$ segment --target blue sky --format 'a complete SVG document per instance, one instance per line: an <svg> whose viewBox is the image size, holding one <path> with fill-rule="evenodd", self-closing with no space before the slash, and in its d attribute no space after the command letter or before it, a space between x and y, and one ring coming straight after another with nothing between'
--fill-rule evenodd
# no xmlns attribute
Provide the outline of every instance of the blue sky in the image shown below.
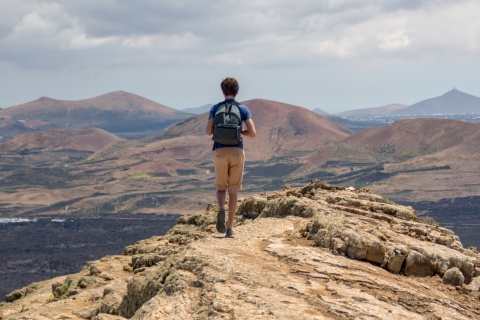
<svg viewBox="0 0 480 320"><path fill-rule="evenodd" d="M222 99L219 83L226 76L236 77L240 83L239 100L262 98L284 102L312 109L317 108L332 113L361 108L377 107L392 103L410 104L445 93L453 87L480 97L480 0L269 0L101 0L1 0L0 5L0 107L4 108L31 101L43 96L64 100L84 99L119 90L131 92L173 108L181 109L217 102Z"/></svg>

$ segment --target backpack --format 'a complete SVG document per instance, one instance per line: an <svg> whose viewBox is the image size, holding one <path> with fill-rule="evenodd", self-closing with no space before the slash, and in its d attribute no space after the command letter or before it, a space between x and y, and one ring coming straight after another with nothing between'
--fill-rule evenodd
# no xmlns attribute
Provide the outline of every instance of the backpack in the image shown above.
<svg viewBox="0 0 480 320"><path fill-rule="evenodd" d="M217 110L214 116L214 127L212 140L219 143L229 145L236 145L242 141L241 134L241 117L240 110L238 107L239 103L235 101L232 103L223 103Z"/></svg>

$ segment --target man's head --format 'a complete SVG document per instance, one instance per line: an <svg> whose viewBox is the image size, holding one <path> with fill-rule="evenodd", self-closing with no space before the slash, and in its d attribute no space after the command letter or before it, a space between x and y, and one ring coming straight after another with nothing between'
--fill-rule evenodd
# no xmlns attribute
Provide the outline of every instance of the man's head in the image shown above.
<svg viewBox="0 0 480 320"><path fill-rule="evenodd" d="M235 97L238 93L239 89L239 85L235 78L225 78L221 83L221 88L224 95L225 96L231 96Z"/></svg>

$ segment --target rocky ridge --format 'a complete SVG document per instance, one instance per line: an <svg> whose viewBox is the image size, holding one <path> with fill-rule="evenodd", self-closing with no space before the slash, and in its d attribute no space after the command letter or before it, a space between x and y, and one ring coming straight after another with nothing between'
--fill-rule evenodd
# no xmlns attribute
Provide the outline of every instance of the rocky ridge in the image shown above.
<svg viewBox="0 0 480 320"><path fill-rule="evenodd" d="M447 229L419 221L413 208L397 205L364 189L346 189L315 181L301 188L285 188L279 191L250 196L240 201L236 218L235 239L225 238L215 232L216 205L209 205L205 212L180 218L178 224L165 235L143 240L125 248L124 254L90 262L80 273L33 284L7 295L7 302L0 306L0 319L97 319L334 319L475 319L480 317L479 289L480 285L480 255L475 248L464 249L455 233Z"/></svg>

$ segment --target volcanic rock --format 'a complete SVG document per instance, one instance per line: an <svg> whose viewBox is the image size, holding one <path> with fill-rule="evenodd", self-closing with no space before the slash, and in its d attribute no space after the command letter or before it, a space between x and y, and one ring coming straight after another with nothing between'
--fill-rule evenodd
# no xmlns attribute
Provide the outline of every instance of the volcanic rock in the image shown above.
<svg viewBox="0 0 480 320"><path fill-rule="evenodd" d="M364 189L348 189L332 186L316 180L302 188L285 188L279 191L250 196L240 201L236 217L235 238L227 238L215 231L217 205L209 205L205 212L181 217L177 225L165 235L143 240L125 248L124 254L90 262L80 273L35 284L19 290L22 296L0 306L0 319L95 319L100 320L137 319L444 319L474 319L480 317L479 288L471 288L479 279L477 271L479 255L477 251L464 249L457 236L447 229L418 222L414 208L397 205ZM52 294L52 283L61 283L60 297ZM464 278L465 283L445 281L451 274Z"/></svg>

